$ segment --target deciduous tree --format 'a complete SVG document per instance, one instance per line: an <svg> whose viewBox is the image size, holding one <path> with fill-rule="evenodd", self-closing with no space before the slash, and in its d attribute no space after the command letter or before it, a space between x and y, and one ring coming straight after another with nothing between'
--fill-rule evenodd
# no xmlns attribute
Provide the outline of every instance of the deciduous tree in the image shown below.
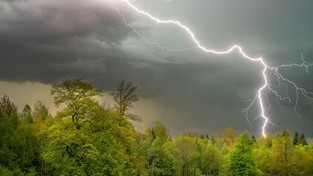
<svg viewBox="0 0 313 176"><path fill-rule="evenodd" d="M128 82L122 81L118 87L117 90L112 92L111 95L112 95L115 102L115 108L118 113L122 116L127 117L132 120L137 121L141 121L141 117L140 119L137 115L127 113L127 111L128 109L133 107L133 103L139 100L138 99L136 92L138 86L134 85L133 84L132 82Z"/></svg>
<svg viewBox="0 0 313 176"><path fill-rule="evenodd" d="M63 116L65 117L70 116L77 129L81 128L81 120L88 121L87 117L93 116L94 111L93 107L96 107L98 103L95 99L95 96L101 96L101 90L94 88L91 84L83 82L81 79L69 79L53 85L52 88L51 93L54 97L54 102L56 106L63 104L66 106L60 114L59 112L59 116Z"/></svg>

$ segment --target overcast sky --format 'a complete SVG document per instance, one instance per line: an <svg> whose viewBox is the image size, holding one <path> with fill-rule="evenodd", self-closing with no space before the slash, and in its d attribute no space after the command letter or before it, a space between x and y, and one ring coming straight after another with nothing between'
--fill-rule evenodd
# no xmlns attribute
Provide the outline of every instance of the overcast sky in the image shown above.
<svg viewBox="0 0 313 176"><path fill-rule="evenodd" d="M258 119L250 125L241 111L250 104L247 100L253 99L262 83L262 65L246 60L236 52L226 55L207 54L198 49L177 52L169 51L148 43L142 37L166 47L179 50L195 46L186 33L175 25L156 24L144 16L137 14L124 3L117 0L0 0L0 95L7 94L19 105L41 100L50 106L51 111L55 111L49 92L51 84L67 78L83 78L107 92L115 88L121 80L132 81L140 87L138 93L141 99L137 104L134 111L142 117L144 121L139 127L145 128L157 120L166 124L173 135L189 130L197 130L210 135L220 128L233 127L239 132L246 129L255 134L260 134L263 119ZM190 27L204 46L215 49L226 49L235 44L241 45L248 54L255 57L262 57L271 66L294 63L301 64L301 54L308 64L313 63L313 0L239 0L235 1L223 0L137 0L132 4L162 19L175 19ZM313 112L313 102L300 96L297 109L301 117L293 111L294 103L282 102L283 108L279 108L273 95L269 93L269 102L273 105L266 113L277 126L268 126L266 131L274 133L285 128L312 136ZM309 75L302 69L292 67L281 71L284 76L309 91L313 91L313 67L308 71ZM115 8L119 9L124 16L127 23L133 25L141 37L125 24ZM259 113L258 106L254 106L250 113L250 121ZM295 100L294 90L290 88L290 97ZM108 104L112 103L107 96L103 100Z"/></svg>

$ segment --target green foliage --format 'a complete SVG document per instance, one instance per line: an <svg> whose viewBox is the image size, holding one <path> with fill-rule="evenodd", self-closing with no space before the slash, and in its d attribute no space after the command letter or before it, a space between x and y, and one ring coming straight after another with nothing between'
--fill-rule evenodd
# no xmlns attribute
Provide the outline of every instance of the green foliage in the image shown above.
<svg viewBox="0 0 313 176"><path fill-rule="evenodd" d="M255 145L253 153L257 162L257 167L262 171L264 176L279 175L283 176L284 175L305 175L309 176L313 174L312 169L313 164L312 159L312 147L305 145L300 145L298 144L294 145L295 137L293 139L290 135L290 133L287 129L273 137L269 135L265 138L260 138Z"/></svg>
<svg viewBox="0 0 313 176"><path fill-rule="evenodd" d="M254 146L253 155L255 159L257 167L263 172L263 175L268 175L269 172L270 174L270 169L269 169L271 165L271 158L269 158L269 157L271 153L271 149L273 137L270 135L265 136L267 137L262 137L258 140L257 141Z"/></svg>
<svg viewBox="0 0 313 176"><path fill-rule="evenodd" d="M0 175L11 176L28 176L43 175L48 176L59 175L96 176L100 175L115 176L204 176L243 175L284 176L313 176L313 145L308 145L304 134L291 137L289 131L285 130L274 136L269 134L265 137L258 138L250 137L247 132L241 134L238 138L234 129L228 128L221 130L214 136L210 138L196 131L185 133L172 139L167 128L164 124L157 122L143 134L136 132L131 121L118 111L112 111L101 106L95 97L101 95L101 91L95 88L79 79L70 79L54 85L51 92L58 107L61 103L63 108L54 117L50 115L47 107L39 101L32 108L27 104L19 113L16 105L6 96L0 99ZM134 93L126 88L131 86L124 84L120 90L125 96Z"/></svg>
<svg viewBox="0 0 313 176"><path fill-rule="evenodd" d="M292 141L293 141L289 131L285 130L281 133L277 134L277 136L273 139L273 143L270 156L271 160L270 162L271 164L269 169L271 174L280 175L291 175L293 170L293 166L292 162L293 152L294 147Z"/></svg>
<svg viewBox="0 0 313 176"><path fill-rule="evenodd" d="M32 114L32 112L31 108L28 104L26 105L25 105L23 109L21 114L20 115L22 119L22 121L24 121L26 123L33 123L34 121Z"/></svg>
<svg viewBox="0 0 313 176"><path fill-rule="evenodd" d="M175 146L176 147L178 152L176 156L177 157L178 175L193 175L197 172L198 168L196 164L197 154L197 147L195 139L189 136L179 136L181 137L177 137L174 142Z"/></svg>
<svg viewBox="0 0 313 176"><path fill-rule="evenodd" d="M12 169L16 167L18 167L18 162L16 161L20 159L20 153L21 151L19 149L22 145L21 137L18 130L17 129L19 125L19 121L17 109L16 105L13 104L7 96L4 96L0 101L0 150L0 165L1 165L8 168L8 169Z"/></svg>
<svg viewBox="0 0 313 176"><path fill-rule="evenodd" d="M205 142L200 144L199 159L199 165L201 172L205 175L216 176L220 175L223 171L223 164L225 161L223 160L225 160L222 154L211 142L212 141L205 141Z"/></svg>
<svg viewBox="0 0 313 176"><path fill-rule="evenodd" d="M168 148L169 146L166 145L167 142L169 142L169 136L167 128L161 123L160 122L156 122L153 127L154 128L148 129L146 131L144 145L145 154L147 158L147 167L149 175L160 176L174 175L175 170L174 165L174 159Z"/></svg>
<svg viewBox="0 0 313 176"><path fill-rule="evenodd" d="M69 118L61 119L49 128L48 135L49 142L48 143L43 154L44 159L51 167L50 171L57 175L61 174L66 175L71 175L75 174L80 175L128 175L127 173L132 169L125 165L129 159L128 154L131 155L127 150L130 145L131 139L134 133L133 131L124 129L124 127L132 127L125 119L113 114L109 110L100 109L94 118L89 122L81 126L79 131ZM114 121L119 123L112 124Z"/></svg>
<svg viewBox="0 0 313 176"><path fill-rule="evenodd" d="M299 136L301 137L299 137L297 132L296 131L293 139L293 144L296 145L308 145L305 135L303 133Z"/></svg>
<svg viewBox="0 0 313 176"><path fill-rule="evenodd" d="M294 167L293 174L299 176L306 176L313 175L312 163L313 157L312 159L312 154L313 152L311 147L302 145L299 145L295 147L294 154L292 161Z"/></svg>
<svg viewBox="0 0 313 176"><path fill-rule="evenodd" d="M253 176L260 175L261 173L257 168L254 159L252 155L253 142L251 138L249 136L247 132L245 132L239 136L233 149L230 154L230 175L233 176Z"/></svg>
<svg viewBox="0 0 313 176"><path fill-rule="evenodd" d="M229 128L223 129L219 131L218 130L218 135L223 143L230 147L233 145L236 139L237 134L236 133L235 129L234 129L230 127Z"/></svg>
<svg viewBox="0 0 313 176"><path fill-rule="evenodd" d="M38 152L37 139L34 134L34 130L32 122L31 110L29 106L25 106L23 112L19 114L17 111L17 107L10 100L6 95L0 101L0 140L0 175L22 175L26 174L31 175L35 175L35 168L38 166L35 164L36 160L36 153Z"/></svg>
<svg viewBox="0 0 313 176"><path fill-rule="evenodd" d="M98 102L93 97L101 95L101 91L92 87L92 85L84 82L80 79L69 79L57 84L54 84L51 91L51 95L54 95L54 102L56 106L63 104L67 105L57 116L64 117L71 117L73 123L75 124L77 129L80 129L82 121L84 122L89 121L95 115L95 111L97 111L98 106Z"/></svg>
<svg viewBox="0 0 313 176"><path fill-rule="evenodd" d="M101 90L93 88L91 84L86 83L81 80L83 79L68 79L61 82L62 83L53 84L52 88L51 93L54 97L54 103L58 106L64 103L67 105L76 101L78 101L84 98L97 96L101 95Z"/></svg>
<svg viewBox="0 0 313 176"><path fill-rule="evenodd" d="M295 132L293 140L293 144L295 145L299 144L299 139L298 132Z"/></svg>
<svg viewBox="0 0 313 176"><path fill-rule="evenodd" d="M298 144L303 145L308 145L306 138L303 133L302 133L299 138L298 143Z"/></svg>

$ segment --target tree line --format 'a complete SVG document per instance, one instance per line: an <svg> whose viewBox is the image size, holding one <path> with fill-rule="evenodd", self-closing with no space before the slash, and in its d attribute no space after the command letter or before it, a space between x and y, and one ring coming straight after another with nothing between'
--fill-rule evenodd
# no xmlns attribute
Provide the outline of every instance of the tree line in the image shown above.
<svg viewBox="0 0 313 176"><path fill-rule="evenodd" d="M304 135L296 133L292 136L290 131L286 130L276 134L258 138L249 135L247 131L238 135L234 129L228 128L220 130L212 136L204 135L193 131L185 133L174 138L170 136L167 127L160 122L155 122L153 126L142 133L135 131L132 120L142 120L138 117L128 113L128 109L132 107L133 103L138 100L136 93L137 87L129 82L122 82L116 91L112 92L112 96L116 103L114 108L104 107L97 101L96 97L102 94L101 90L96 88L80 79L69 79L53 85L51 92L55 105L63 108L54 116L50 115L47 107L39 102L32 107L26 104L22 111L18 111L17 107L6 95L0 99L0 175L9 176L46 176L59 175L70 176L74 175L81 176L142 176L217 176L221 175L240 176L294 176L308 176L313 175L313 145L309 144Z"/></svg>

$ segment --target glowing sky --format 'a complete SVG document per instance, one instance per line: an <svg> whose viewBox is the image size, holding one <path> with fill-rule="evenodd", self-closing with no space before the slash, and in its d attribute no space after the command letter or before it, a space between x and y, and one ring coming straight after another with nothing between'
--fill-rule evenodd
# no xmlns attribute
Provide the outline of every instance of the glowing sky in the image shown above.
<svg viewBox="0 0 313 176"><path fill-rule="evenodd" d="M245 100L253 98L257 87L261 84L260 66L244 60L236 53L226 56L207 55L196 50L178 53L165 51L149 45L125 25L108 0L104 1L45 0L13 1L0 0L0 67L1 92L9 94L10 87L21 86L10 82L19 82L30 81L48 84L70 77L82 77L108 92L123 79L132 81L140 86L139 92L141 99L135 111L144 119L144 126L158 119L167 124L173 134L190 129L197 129L205 133L212 133L217 129L232 126L239 131L246 129L254 133L259 133L260 121L256 121L250 126L241 112L248 104ZM138 0L135 5L165 19L175 18L192 27L200 41L211 48L226 48L235 43L241 44L250 55L263 57L271 65L295 62L300 63L301 53L309 64L313 62L313 25L311 21L313 1L307 0L297 1L285 0L272 1L242 0L237 1L215 0L199 0L195 2L188 0L165 1L157 0ZM193 45L183 32L174 26L158 26L151 21L134 13L125 6L117 3L129 23L133 24L145 37L172 48L188 48ZM273 105L270 112L272 120L278 127L269 127L268 131L273 132L286 128L312 135L311 123L313 125L312 102L301 99L299 111L302 115L301 120L292 110L292 105L285 104L282 111L275 104L275 100L270 98ZM285 69L284 74L301 86L313 91L312 76L307 76L305 71L297 69ZM21 97L15 97L14 101L27 102ZM23 90L16 88L16 94ZM313 68L308 72L313 76ZM39 83L32 86L40 88ZM28 90L37 92L36 88ZM39 99L44 95L40 94Z"/></svg>

